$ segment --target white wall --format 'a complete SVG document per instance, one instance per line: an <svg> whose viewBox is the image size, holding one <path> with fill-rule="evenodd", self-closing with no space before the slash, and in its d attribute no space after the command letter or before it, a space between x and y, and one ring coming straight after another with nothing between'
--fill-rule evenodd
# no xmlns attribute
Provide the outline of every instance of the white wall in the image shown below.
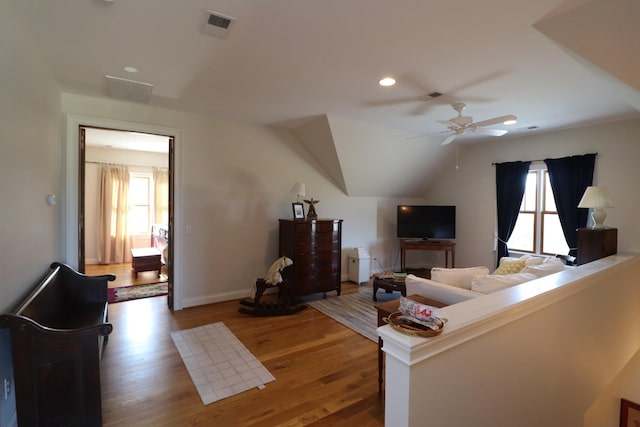
<svg viewBox="0 0 640 427"><path fill-rule="evenodd" d="M184 306L188 306L247 296L255 278L263 276L270 265L278 257L278 218L292 218L291 204L296 197L288 192L296 180L306 183L307 196L321 201L315 207L320 218L343 218L343 248L364 247L388 269L393 261L399 262L395 230L395 211L397 203L422 202L418 200L366 197L348 197L331 182L315 160L289 132L260 126L254 126L223 119L154 108L144 105L65 94L62 101L64 113L96 117L117 121L142 123L179 129L180 137L177 142L180 158L176 167L180 184L175 191L182 201L178 211L182 218L176 218L176 235L182 242L175 256L176 267L183 272L176 280L176 286L180 287ZM343 278L347 273L347 251L343 251ZM193 231L186 233L187 226Z"/></svg>
<svg viewBox="0 0 640 427"><path fill-rule="evenodd" d="M343 248L364 247L387 269L399 264L398 246L395 237L395 206L399 203L423 203L454 204L458 206L456 266L494 265L495 180L493 162L534 159L597 152L595 183L609 186L616 208L610 209L607 223L620 228L619 250L640 249L640 235L629 213L638 209L638 201L624 196L634 178L640 182L632 160L640 154L635 139L640 133L640 120L630 121L473 145L461 145L459 170L453 164L425 200L365 197L348 197L334 184L310 154L289 132L281 130L116 101L63 94L63 109L67 113L180 128L181 160L177 166L182 184L177 190L182 198L179 238L183 239L182 252L176 254L176 263L184 266L184 275L176 285L182 286L185 306L245 296L256 277L260 277L277 256L277 218L290 218L293 195L287 193L295 181L306 182L308 196L321 201L316 207L319 217L344 219ZM411 253L407 265L438 265L442 260L435 254ZM345 250L343 254L343 277L347 267ZM191 225L192 234L185 234L186 225ZM211 280L213 270L217 279Z"/></svg>
<svg viewBox="0 0 640 427"><path fill-rule="evenodd" d="M0 76L2 80L0 87L0 180L0 239L3 255L0 259L0 270L2 277L0 285L0 311L4 312L10 310L46 271L51 262L61 260L61 215L60 204L53 206L46 205L47 194L60 194L62 160L60 98L56 85L42 60L31 38L24 32L15 16L13 2L1 1L0 6ZM0 330L0 378L12 378L9 333L5 330ZM5 426L15 425L15 393L11 392L8 400L0 399L0 425Z"/></svg>
<svg viewBox="0 0 640 427"><path fill-rule="evenodd" d="M457 205L457 265L466 266L480 265L495 266L494 237L496 212L495 189L495 168L492 163L522 160L534 160L592 153L598 152L595 165L594 184L608 186L615 208L607 210L606 225L618 228L618 251L640 251L640 228L637 221L637 214L640 210L640 199L637 195L637 186L640 181L640 169L637 165L640 154L640 121L638 119L549 133L542 133L520 138L497 138L493 141L480 144L460 144L459 170L453 166L440 179L428 196L429 200Z"/></svg>
<svg viewBox="0 0 640 427"><path fill-rule="evenodd" d="M585 415L584 427L617 426L619 422L620 410L620 402L621 398L640 404L640 383L637 378L640 378L640 352L638 352L602 393L589 409Z"/></svg>
<svg viewBox="0 0 640 427"><path fill-rule="evenodd" d="M0 96L0 141L2 152L0 159L0 198L0 233L4 254L11 254L0 258L0 270L2 274L2 294L0 310L8 309L24 291L25 287L44 274L49 263L60 260L60 204L53 206L46 205L47 194L58 194L61 183L61 147L60 96L55 83L41 59L31 39L24 33L15 19L11 19L13 12L11 2L0 2L0 40L11 41L0 43L0 75L3 81Z"/></svg>

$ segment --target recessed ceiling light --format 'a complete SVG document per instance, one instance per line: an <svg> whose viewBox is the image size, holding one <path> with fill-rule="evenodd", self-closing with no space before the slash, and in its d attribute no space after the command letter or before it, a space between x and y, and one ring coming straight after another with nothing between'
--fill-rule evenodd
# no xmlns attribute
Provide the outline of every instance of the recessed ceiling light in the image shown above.
<svg viewBox="0 0 640 427"><path fill-rule="evenodd" d="M132 66L127 66L123 67L124 70L131 73L137 73L138 71L138 69Z"/></svg>
<svg viewBox="0 0 640 427"><path fill-rule="evenodd" d="M516 119L509 119L511 120L507 120L502 123L505 125L512 125L518 122L517 121Z"/></svg>
<svg viewBox="0 0 640 427"><path fill-rule="evenodd" d="M388 86L393 86L396 82L396 80L394 78L390 77L385 77L380 80L379 81L379 85L387 87Z"/></svg>

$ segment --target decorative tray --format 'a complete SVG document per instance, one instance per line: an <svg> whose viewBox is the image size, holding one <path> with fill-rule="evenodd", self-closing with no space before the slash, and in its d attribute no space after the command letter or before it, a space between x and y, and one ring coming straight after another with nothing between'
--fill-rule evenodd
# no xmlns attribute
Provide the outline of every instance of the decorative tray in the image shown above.
<svg viewBox="0 0 640 427"><path fill-rule="evenodd" d="M387 317L382 320L391 326L396 331L409 336L416 337L425 337L423 338L433 337L441 334L448 319L440 319L442 322L442 326L438 329L434 330L420 324L411 322L406 320L406 316L398 311L392 313Z"/></svg>

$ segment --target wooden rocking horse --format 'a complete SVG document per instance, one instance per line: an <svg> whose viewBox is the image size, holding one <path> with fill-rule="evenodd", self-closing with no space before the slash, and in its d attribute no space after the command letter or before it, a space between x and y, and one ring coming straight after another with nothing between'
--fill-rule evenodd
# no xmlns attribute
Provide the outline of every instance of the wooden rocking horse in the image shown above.
<svg viewBox="0 0 640 427"><path fill-rule="evenodd" d="M289 285L283 279L281 273L283 269L293 264L292 260L286 257L281 257L273 263L269 269L265 278L259 278L256 280L253 300L241 300L240 304L251 308L239 307L239 312L256 316L272 316L293 314L306 308L306 306L295 302ZM278 288L278 303L260 302L261 297L266 290L275 286Z"/></svg>

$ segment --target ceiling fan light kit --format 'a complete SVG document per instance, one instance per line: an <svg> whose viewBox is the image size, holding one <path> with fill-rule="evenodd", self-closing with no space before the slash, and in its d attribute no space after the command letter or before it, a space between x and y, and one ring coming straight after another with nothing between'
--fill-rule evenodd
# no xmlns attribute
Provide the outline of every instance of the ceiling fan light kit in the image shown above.
<svg viewBox="0 0 640 427"><path fill-rule="evenodd" d="M449 130L437 133L450 133L440 145L446 145L452 142L458 136L464 135L468 133L476 133L493 136L501 136L507 133L507 130L499 129L485 129L485 127L497 124L511 125L517 123L517 117L514 115L505 115L482 121L474 122L472 117L462 115L462 111L466 108L466 104L462 103L455 103L451 105L458 114L458 116L448 120L438 120L438 123L446 125Z"/></svg>

